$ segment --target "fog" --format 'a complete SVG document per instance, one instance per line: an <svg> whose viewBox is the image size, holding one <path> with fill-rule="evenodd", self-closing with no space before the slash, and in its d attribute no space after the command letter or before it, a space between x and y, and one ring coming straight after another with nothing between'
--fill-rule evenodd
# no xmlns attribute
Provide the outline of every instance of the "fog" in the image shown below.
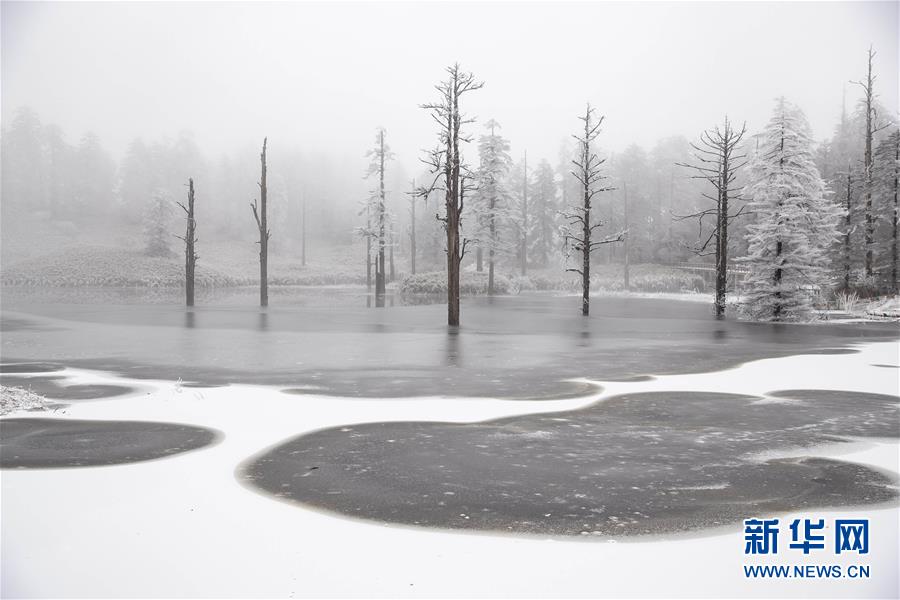
<svg viewBox="0 0 900 600"><path fill-rule="evenodd" d="M466 255L461 268L483 273L483 254L496 251L496 265L503 277L547 273L526 285L566 288L571 250L565 214L583 193L571 173L574 142L587 101L605 118L593 147L605 160L601 175L612 189L598 197L594 214L607 236L628 230L619 243L597 248L591 260L606 265L608 285L632 287L628 264L657 265L645 273L647 288L697 289L707 284L664 270L686 261L709 260L710 222L677 219L709 210L710 182L692 178L690 141L725 120L748 127L737 156L753 153L781 95L806 115L813 137L807 148L830 201L853 204L851 254L831 252L831 262L870 277L891 272L891 232L886 140L895 127L898 105L898 3L771 3L689 2L644 3L386 2L277 3L185 2L31 3L4 2L2 8L3 283L48 286L182 286L182 209L189 177L196 183L201 288L241 287L258 282L259 232L247 204L260 196L260 146L268 138L268 226L271 231L273 285L372 284L373 225L365 215L378 214L389 221L378 243L389 249L390 283L400 289L409 275L441 272L447 267L444 201L435 194L409 205L412 178L422 185L430 180L422 157L438 143L438 125L421 104L438 101L437 85L456 61L485 85L461 99L467 117L463 157L475 176L500 182L497 189L474 182L475 199L460 218L462 235L479 249ZM841 198L846 168L865 171L865 138L877 154L874 204L857 188L854 199ZM371 204L378 177L365 179L378 127L383 128L394 159L386 161L383 209ZM874 131L866 132L862 87L869 48L874 48ZM747 255L749 218L736 219L728 241L734 259ZM498 120L496 171L485 171L484 123ZM735 193L747 183L748 170L739 170L732 181ZM857 224L877 222L863 237Z"/></svg>
<svg viewBox="0 0 900 600"><path fill-rule="evenodd" d="M727 114L755 131L766 122L775 96L785 95L805 111L818 139L829 135L839 115L844 91L851 107L859 93L848 81L863 77L866 48L876 46L880 101L894 115L898 105L898 6L896 2L712 3L164 3L4 3L2 10L2 117L6 124L16 108L28 104L44 121L59 124L71 141L91 130L118 159L133 137L155 138L190 130L203 152L211 158L270 136L272 148L295 146L344 161L353 177L361 170L376 125L385 127L398 160L409 171L419 170L420 150L434 144L434 127L419 104L431 100L446 65L456 61L486 83L484 89L468 97L465 107L470 116L501 121L515 157L523 151L555 160L560 144L577 126L576 117L589 100L606 116L601 144L612 151L636 143L649 148L657 139L679 133L691 139Z"/></svg>

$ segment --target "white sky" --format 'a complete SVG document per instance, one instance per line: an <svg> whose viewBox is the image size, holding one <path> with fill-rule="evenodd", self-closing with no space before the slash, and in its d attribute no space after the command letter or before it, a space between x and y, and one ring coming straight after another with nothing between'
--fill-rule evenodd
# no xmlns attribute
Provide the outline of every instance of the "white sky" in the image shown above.
<svg viewBox="0 0 900 600"><path fill-rule="evenodd" d="M210 158L269 136L273 152L282 144L355 161L371 145L376 125L387 127L390 142L405 167L417 170L419 149L434 146L434 128L419 104L435 97L431 86L443 77L443 67L456 60L486 82L483 90L472 93L464 104L470 115L500 120L517 156L525 148L531 156L556 160L559 144L579 125L575 118L588 99L606 116L603 147L619 150L633 141L649 148L659 138L678 133L692 138L726 114L757 131L768 117L775 96L783 94L805 110L819 139L829 135L838 117L844 88L851 107L859 91L847 81L864 77L866 48L875 45L879 98L895 114L898 104L898 2L707 3L379 3L16 3L2 3L2 116L6 121L18 105L31 105L45 122L60 123L71 142L90 129L117 155L134 136L155 137L190 130Z"/></svg>

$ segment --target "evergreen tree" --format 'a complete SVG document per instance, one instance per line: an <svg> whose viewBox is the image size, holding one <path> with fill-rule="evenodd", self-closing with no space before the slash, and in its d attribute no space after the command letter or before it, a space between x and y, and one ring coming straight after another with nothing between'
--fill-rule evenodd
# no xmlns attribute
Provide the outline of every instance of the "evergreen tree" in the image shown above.
<svg viewBox="0 0 900 600"><path fill-rule="evenodd" d="M746 259L750 272L747 279L747 305L751 315L762 320L780 321L804 319L809 316L814 294L828 283L828 251L839 235L838 221L842 213L841 209L826 198L825 185L813 161L810 129L803 112L780 97L773 115L764 132L758 152L752 159L750 178L744 194L750 199L748 206L755 215L755 222L747 227L748 253Z"/></svg>
<svg viewBox="0 0 900 600"><path fill-rule="evenodd" d="M170 245L173 236L171 232L172 208L172 202L166 190L159 188L153 192L150 202L145 209L143 226L145 241L145 255L159 257L169 257L175 255Z"/></svg>
<svg viewBox="0 0 900 600"><path fill-rule="evenodd" d="M488 293L493 294L494 272L498 258L509 254L511 249L510 241L503 235L504 226L511 221L512 195L506 185L512 162L509 155L509 142L499 134L500 125L495 120L490 120L484 125L490 133L480 136L478 145L480 162L477 177L474 199L478 261L486 259L488 266Z"/></svg>
<svg viewBox="0 0 900 600"><path fill-rule="evenodd" d="M898 204L898 192L900 192L900 128L894 124L891 132L879 142L875 152L874 190L877 200L876 204L880 214L888 218L881 218L882 228L880 239L884 240L884 250L878 254L885 257L887 263L880 265L887 287L894 293L898 293L898 244L898 219L900 219L900 204Z"/></svg>
<svg viewBox="0 0 900 600"><path fill-rule="evenodd" d="M537 265L544 267L548 265L557 245L556 233L558 228L557 221L557 216L559 208L557 198L557 187L552 167L547 160L542 160L536 170L531 192L528 194L531 198L531 228L529 234L531 256Z"/></svg>

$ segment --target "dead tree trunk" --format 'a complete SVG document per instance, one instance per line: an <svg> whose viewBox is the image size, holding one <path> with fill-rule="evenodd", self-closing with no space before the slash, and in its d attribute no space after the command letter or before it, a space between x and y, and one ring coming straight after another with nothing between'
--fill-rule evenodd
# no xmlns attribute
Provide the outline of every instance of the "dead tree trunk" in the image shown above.
<svg viewBox="0 0 900 600"><path fill-rule="evenodd" d="M194 306L195 300L195 270L197 258L195 247L197 241L196 234L196 225L194 209L194 183L192 178L189 177L187 205L178 203L185 212L186 216L186 232L184 237L180 237L185 243L185 286L186 306Z"/></svg>
<svg viewBox="0 0 900 600"><path fill-rule="evenodd" d="M873 212L873 175L872 171L873 159L872 147L875 130L875 101L874 84L875 78L872 69L875 52L871 47L868 51L867 74L865 82L855 82L863 88L864 96L863 101L866 113L865 118L864 164L863 179L864 215L864 270L866 279L872 277L874 270L874 254L876 217Z"/></svg>
<svg viewBox="0 0 900 600"><path fill-rule="evenodd" d="M268 287L267 278L268 244L270 237L270 231L267 226L267 167L266 162L267 138L264 138L261 155L260 154L261 165L260 194L259 203L256 199L250 204L259 231L260 283L260 306L264 307L268 305Z"/></svg>
<svg viewBox="0 0 900 600"><path fill-rule="evenodd" d="M599 130L604 118L602 115L596 124L593 120L593 110L588 103L584 117L578 117L584 122L583 136L574 135L579 147L578 159L571 161L576 168L571 173L582 186L581 205L573 207L562 215L567 223L563 232L567 256L571 250L581 254L581 268L566 268L567 272L579 273L582 278L582 315L588 316L590 304L590 260L592 251L604 244L622 241L628 232L623 231L611 237L597 241L593 239L593 232L604 225L601 220L593 224L591 214L593 197L598 193L615 189L610 187L599 187L604 178L599 167L606 161L600 159L592 148L592 144L599 135Z"/></svg>
<svg viewBox="0 0 900 600"><path fill-rule="evenodd" d="M723 128L716 127L701 134L700 145L692 143L694 164L675 163L679 166L690 168L698 173L691 178L707 180L712 186L715 192L714 196L704 193L703 196L714 203L714 207L689 215L672 217L677 220L692 218L698 219L700 229L699 240L703 240L703 218L709 216L714 217L715 226L704 242L692 250L699 256L714 255L716 268L714 305L716 317L724 316L726 303L728 235L728 228L731 221L743 214L743 207L733 215L729 213L729 197L738 197L735 182L737 171L746 164L744 155L735 155L736 150L746 131L746 125L739 131L735 130L726 116ZM713 251L708 253L707 249L714 240Z"/></svg>
<svg viewBox="0 0 900 600"><path fill-rule="evenodd" d="M432 189L439 178L443 177L443 188L445 192L445 215L442 219L446 231L448 319L448 326L458 326L460 322L459 296L460 265L465 253L466 240L461 240L460 228L464 206L463 174L464 170L460 154L460 144L471 141L462 134L462 126L473 121L463 116L460 109L460 99L464 93L480 89L484 83L477 82L472 74L461 72L457 63L447 69L450 78L436 86L441 96L436 103L421 106L430 111L433 118L439 125L439 146L429 154L428 162L436 176Z"/></svg>

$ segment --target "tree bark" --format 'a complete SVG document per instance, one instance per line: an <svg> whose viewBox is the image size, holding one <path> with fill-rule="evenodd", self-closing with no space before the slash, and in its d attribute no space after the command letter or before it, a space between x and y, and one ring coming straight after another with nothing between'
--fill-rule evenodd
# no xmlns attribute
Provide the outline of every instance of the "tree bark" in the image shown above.
<svg viewBox="0 0 900 600"><path fill-rule="evenodd" d="M270 238L270 232L267 226L267 168L266 161L267 139L265 137L260 157L261 163L260 195L259 204L255 201L250 205L259 230L260 282L260 306L264 307L268 305L267 265L268 255L268 242Z"/></svg>
<svg viewBox="0 0 900 600"><path fill-rule="evenodd" d="M730 171L729 162L729 152L723 152L721 170L723 181L718 194L719 199L717 232L716 237L716 261L715 314L718 319L724 317L726 305L727 265L728 223L728 188L727 175Z"/></svg>
<svg viewBox="0 0 900 600"><path fill-rule="evenodd" d="M874 51L870 48L868 54L868 63L866 85L864 86L865 92L866 122L864 157L864 178L865 216L865 274L867 278L873 276L874 260L874 247L875 217L873 213L872 196L872 146L874 130L873 117L874 105L874 80L872 69Z"/></svg>
<svg viewBox="0 0 900 600"><path fill-rule="evenodd" d="M440 124L439 147L431 153L431 163L438 178L443 176L445 195L445 216L442 220L444 224L447 238L446 248L448 325L457 327L460 322L459 289L460 265L466 244L460 242L460 227L461 217L464 207L464 184L462 180L460 149L460 142L468 141L461 136L462 125L471 121L463 118L460 108L460 98L463 93L480 89L484 84L476 81L471 73L461 72L457 63L448 68L449 78L437 86L442 98L438 103L421 105L430 110L433 118Z"/></svg>
<svg viewBox="0 0 900 600"><path fill-rule="evenodd" d="M184 239L185 243L185 284L186 306L194 306L195 300L195 269L197 257L195 252L196 232L196 225L194 209L194 183L192 178L189 178L189 186L187 207L182 206L185 210L187 219L186 232Z"/></svg>

